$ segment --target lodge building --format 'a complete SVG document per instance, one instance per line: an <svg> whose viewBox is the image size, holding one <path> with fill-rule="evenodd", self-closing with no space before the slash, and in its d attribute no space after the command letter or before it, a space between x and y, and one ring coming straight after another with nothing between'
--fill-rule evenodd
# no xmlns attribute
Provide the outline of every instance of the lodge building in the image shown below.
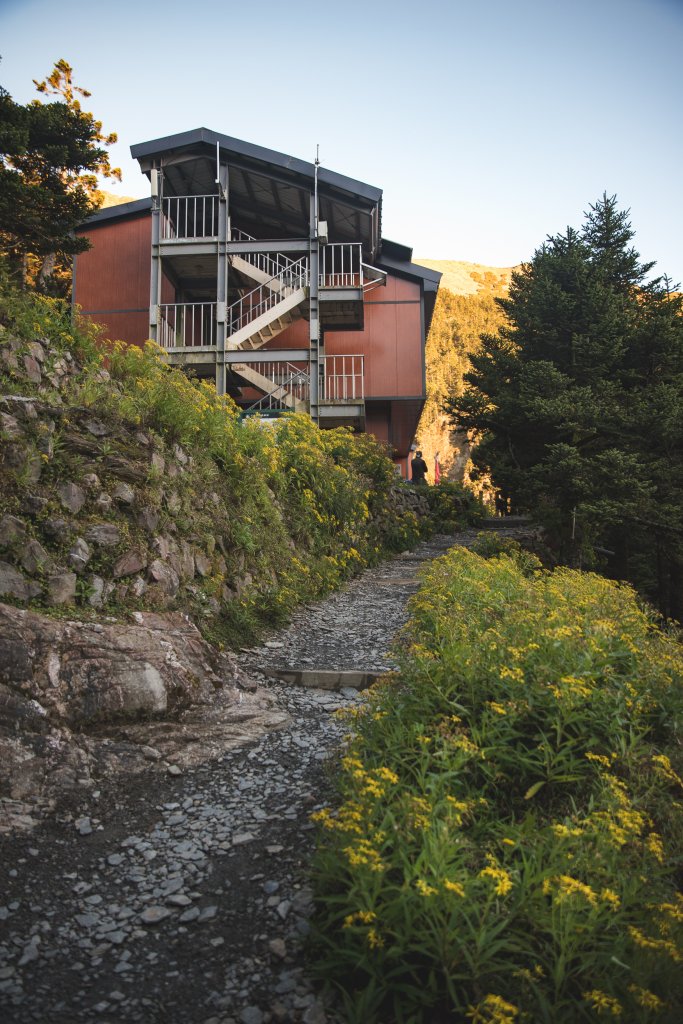
<svg viewBox="0 0 683 1024"><path fill-rule="evenodd" d="M81 226L78 233L87 237L92 247L76 259L73 296L82 314L102 324L108 337L139 345L151 337L163 350L170 363L215 380L217 391L231 395L246 414L277 415L289 410L307 412L321 427L345 425L370 432L391 447L404 472L425 398L425 343L441 274L413 264L410 248L381 238L382 190L295 158L202 128L133 146L130 151L150 180L151 198L102 209Z"/></svg>

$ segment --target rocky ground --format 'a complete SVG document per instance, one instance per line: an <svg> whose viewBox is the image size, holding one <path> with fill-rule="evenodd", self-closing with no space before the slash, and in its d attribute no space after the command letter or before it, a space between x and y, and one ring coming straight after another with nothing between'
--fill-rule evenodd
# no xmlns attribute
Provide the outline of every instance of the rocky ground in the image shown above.
<svg viewBox="0 0 683 1024"><path fill-rule="evenodd" d="M94 786L71 787L57 806L29 829L16 829L0 837L0 852L5 874L0 910L0 1017L9 1024L140 1022L151 1024L262 1024L279 1021L324 1024L338 1019L315 991L306 971L305 938L312 904L307 874L314 833L308 816L331 798L330 768L342 744L344 727L333 712L364 697L355 687L342 686L336 691L286 684L272 678L278 670L304 670L303 682L315 683L314 669L377 673L391 668L390 644L406 617L406 600L417 587L417 569L455 543L471 544L476 533L469 531L456 537L438 537L358 578L342 592L297 613L291 625L258 647L239 653L244 699L243 720L257 725L236 728L234 701L224 741L217 736L216 709L206 706L173 723L131 727L116 742L134 744L146 738L149 761L143 771L113 774Z"/></svg>

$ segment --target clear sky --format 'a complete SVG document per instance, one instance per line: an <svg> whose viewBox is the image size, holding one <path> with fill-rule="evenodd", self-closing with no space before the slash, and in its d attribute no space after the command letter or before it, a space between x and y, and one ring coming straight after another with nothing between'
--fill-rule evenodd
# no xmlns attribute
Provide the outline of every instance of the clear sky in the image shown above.
<svg viewBox="0 0 683 1024"><path fill-rule="evenodd" d="M0 84L22 104L35 97L32 79L43 79L60 57L73 64L76 83L93 92L85 107L120 136L111 160L123 170L123 184L107 189L136 197L148 195L148 184L130 158L129 145L201 126L312 161L319 143L322 165L384 189L383 235L412 247L417 258L466 260L505 267L529 258L547 235L581 224L584 210L604 192L617 195L622 208L630 208L636 246L645 260L657 260L657 270L683 282L683 0L359 0L278 0L196 0L187 4L143 0L93 4L91 0L0 0Z"/></svg>

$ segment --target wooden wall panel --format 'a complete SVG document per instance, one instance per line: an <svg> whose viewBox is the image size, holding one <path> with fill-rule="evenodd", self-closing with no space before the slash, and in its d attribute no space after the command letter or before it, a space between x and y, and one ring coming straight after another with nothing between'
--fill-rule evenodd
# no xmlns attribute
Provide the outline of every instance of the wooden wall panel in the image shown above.
<svg viewBox="0 0 683 1024"><path fill-rule="evenodd" d="M149 335L148 308L141 312L116 312L93 314L80 313L86 319L94 321L103 328L103 337L112 340L122 340L130 344L142 345Z"/></svg>
<svg viewBox="0 0 683 1024"><path fill-rule="evenodd" d="M93 247L76 258L76 267L74 297L82 312L99 322L107 325L108 336L140 345L149 335L148 317L150 286L151 218L147 215L94 226L78 233L89 238Z"/></svg>

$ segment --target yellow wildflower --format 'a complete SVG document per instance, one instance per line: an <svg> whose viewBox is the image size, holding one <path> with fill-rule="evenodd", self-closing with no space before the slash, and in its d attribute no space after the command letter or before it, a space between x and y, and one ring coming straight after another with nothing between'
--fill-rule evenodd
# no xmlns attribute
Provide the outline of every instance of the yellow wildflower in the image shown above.
<svg viewBox="0 0 683 1024"><path fill-rule="evenodd" d="M610 1015L616 1017L622 1016L622 1007L618 1000L610 996L598 989L582 993L584 999L590 1002L593 1008L598 1015Z"/></svg>
<svg viewBox="0 0 683 1024"><path fill-rule="evenodd" d="M642 988L634 984L630 984L628 989L633 995L637 1003L644 1008L657 1012L665 1007L666 1003L654 993L647 989Z"/></svg>
<svg viewBox="0 0 683 1024"><path fill-rule="evenodd" d="M470 1006L466 1015L475 1024L514 1024L515 1020L519 1014L518 1008L501 997L495 994L488 994L474 1007Z"/></svg>
<svg viewBox="0 0 683 1024"><path fill-rule="evenodd" d="M507 894L513 887L513 883L510 874L503 868L496 864L493 858L489 857L489 865L478 873L480 878L490 878L495 882L494 891L496 895L503 896Z"/></svg>
<svg viewBox="0 0 683 1024"><path fill-rule="evenodd" d="M603 902L609 904L613 909L617 909L620 905L620 897L612 890L607 888L603 888L600 893L600 897Z"/></svg>
<svg viewBox="0 0 683 1024"><path fill-rule="evenodd" d="M460 883L452 881L448 879L444 879L443 883L444 887L447 891L452 892L461 897L465 897L465 891L463 887Z"/></svg>
<svg viewBox="0 0 683 1024"><path fill-rule="evenodd" d="M422 896L427 897L433 895L437 893L437 889L431 886L422 879L417 879L415 883L415 887Z"/></svg>

